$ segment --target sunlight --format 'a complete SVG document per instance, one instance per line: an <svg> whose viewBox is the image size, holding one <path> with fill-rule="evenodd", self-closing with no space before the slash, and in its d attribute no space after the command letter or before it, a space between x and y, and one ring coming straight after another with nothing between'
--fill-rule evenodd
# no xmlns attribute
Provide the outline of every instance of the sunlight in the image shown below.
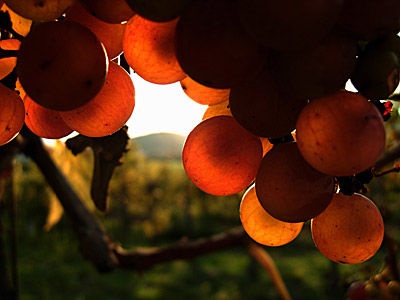
<svg viewBox="0 0 400 300"><path fill-rule="evenodd" d="M135 108L131 117L127 123L129 135L133 138L139 136L160 132L167 132L188 135L193 128L200 122L207 107L206 105L201 105L190 99L183 91L179 82L166 85L161 85L150 83L141 78L134 72L131 76L135 87L135 97L136 99Z"/></svg>

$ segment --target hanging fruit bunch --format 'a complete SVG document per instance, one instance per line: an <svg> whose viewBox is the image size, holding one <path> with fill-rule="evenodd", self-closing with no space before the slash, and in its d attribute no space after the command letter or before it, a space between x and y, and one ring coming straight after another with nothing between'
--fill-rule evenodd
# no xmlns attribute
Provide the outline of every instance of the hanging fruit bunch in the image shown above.
<svg viewBox="0 0 400 300"><path fill-rule="evenodd" d="M182 154L184 167L189 178L199 188L209 194L223 196L244 192L240 210L242 224L249 236L259 243L270 246L284 245L297 237L306 222L311 220L311 230L316 247L329 259L342 263L360 263L372 257L380 247L384 236L384 225L381 213L373 201L361 194L362 188L373 176L373 167L385 148L386 137L384 123L390 116L390 98L399 84L400 54L400 0L330 0L326 1L264 0L80 0L5 0L2 9L9 18L3 25L0 46L3 52L0 69L4 81L14 74L14 85L1 85L0 143L5 144L18 133L24 122L36 135L47 138L60 138L74 131L93 138L110 135L122 127L130 117L135 105L134 87L128 73L117 62L121 53L129 66L142 78L154 84L169 84L179 82L184 92L195 101L208 107L203 119L187 137ZM345 90L349 80L357 91ZM350 183L356 180L360 184L355 187Z"/></svg>

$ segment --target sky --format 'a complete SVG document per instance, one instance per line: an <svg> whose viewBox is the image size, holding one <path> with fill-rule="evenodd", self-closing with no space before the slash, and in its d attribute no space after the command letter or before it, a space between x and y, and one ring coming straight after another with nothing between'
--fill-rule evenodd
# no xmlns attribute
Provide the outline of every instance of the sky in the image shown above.
<svg viewBox="0 0 400 300"><path fill-rule="evenodd" d="M158 132L169 132L181 134L187 136L190 132L201 120L207 106L199 104L189 98L183 91L179 82L166 85L162 85L150 83L142 79L136 74L132 72L131 76L135 89L135 107L131 117L127 124L128 128L128 132L131 138Z"/></svg>

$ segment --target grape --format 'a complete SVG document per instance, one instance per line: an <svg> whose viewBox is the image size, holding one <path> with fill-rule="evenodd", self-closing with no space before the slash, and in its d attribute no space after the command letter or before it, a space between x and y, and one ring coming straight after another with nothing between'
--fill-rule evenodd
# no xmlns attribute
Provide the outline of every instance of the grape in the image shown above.
<svg viewBox="0 0 400 300"><path fill-rule="evenodd" d="M229 108L229 101L226 101L221 103L213 105L209 105L204 113L202 120L203 120L216 116L220 116L224 115L228 116L232 116L232 115ZM260 140L262 144L263 152L263 156L270 150L271 150L273 146L269 141L267 138L260 138Z"/></svg>
<svg viewBox="0 0 400 300"><path fill-rule="evenodd" d="M8 57L0 59L0 79L4 78L6 76L12 72L16 65L17 60L16 57ZM19 40L15 39L8 39L6 40L0 40L0 48L4 50L18 50L20 46L21 42Z"/></svg>
<svg viewBox="0 0 400 300"><path fill-rule="evenodd" d="M368 99L378 100L381 99L385 99L393 93L399 84L399 80L400 64L399 59L395 53L391 51L385 51L373 50L371 51L365 51L359 55L354 73L351 77L351 81L355 88Z"/></svg>
<svg viewBox="0 0 400 300"><path fill-rule="evenodd" d="M259 138L253 135L240 126L231 116L217 116L205 120L199 123L189 134L185 142L182 154L183 165L188 176L193 183L199 188L205 192L213 195L222 196L231 195L239 192L243 190L254 180L262 155L262 146Z"/></svg>
<svg viewBox="0 0 400 300"><path fill-rule="evenodd" d="M372 39L390 33L397 33L400 29L400 1L396 0L345 0L341 14L338 20L338 24L359 39Z"/></svg>
<svg viewBox="0 0 400 300"><path fill-rule="evenodd" d="M322 254L331 260L341 263L354 264L364 262L373 256L378 250L383 240L384 232L384 226L382 217L379 210L373 202L365 196L356 193L351 196L347 196L340 193L334 195L330 205L319 215L312 220L311 225L312 236L316 246Z"/></svg>
<svg viewBox="0 0 400 300"><path fill-rule="evenodd" d="M234 118L245 128L257 136L272 138L277 138L291 133L295 128L297 117L300 112L307 102L305 99L298 99L294 97L287 97L280 92L274 80L266 70L254 80L237 85L231 88L229 103L230 109Z"/></svg>
<svg viewBox="0 0 400 300"><path fill-rule="evenodd" d="M202 120L204 120L215 116L219 116L223 115L232 116L229 106L229 101L224 101L226 102L218 103L220 104L209 105L203 115Z"/></svg>
<svg viewBox="0 0 400 300"><path fill-rule="evenodd" d="M165 22L170 21L180 16L192 0L127 0L127 2L134 11L142 17L152 21L159 22Z"/></svg>
<svg viewBox="0 0 400 300"><path fill-rule="evenodd" d="M10 141L18 134L22 127L24 123L24 117L25 111L23 102L16 92L6 87L2 84L0 84L0 145L4 145Z"/></svg>
<svg viewBox="0 0 400 300"><path fill-rule="evenodd" d="M300 1L294 0L282 0L278 1L266 0L238 0L239 14L241 20L248 31L259 41L269 48L280 50L298 50L314 43L324 37L333 27L339 15L342 5L343 0L327 0L323 1L317 0Z"/></svg>
<svg viewBox="0 0 400 300"><path fill-rule="evenodd" d="M226 101L221 103L213 105L209 105L204 113L202 120L203 120L216 116L220 116L224 115L228 116L232 116L232 115L229 108L229 101ZM271 150L273 146L269 141L267 138L260 138L260 140L262 144L263 152L263 156L270 150Z"/></svg>
<svg viewBox="0 0 400 300"><path fill-rule="evenodd" d="M252 239L261 244L268 246L282 246L294 240L299 234L303 226L303 222L297 223L289 223L280 221L274 218L266 212L264 208L260 205L255 192L254 185L252 185L243 196L240 206L240 218L243 226L246 232Z"/></svg>
<svg viewBox="0 0 400 300"><path fill-rule="evenodd" d="M37 103L47 108L57 110L70 110L83 105L96 95L103 85L107 73L108 63L104 48L93 33L85 27L75 22L69 21L38 23L22 42L17 61L17 73L23 87L29 96Z"/></svg>
<svg viewBox="0 0 400 300"><path fill-rule="evenodd" d="M59 17L73 5L76 0L43 0L39 1L35 0L4 0L5 4L15 12L20 15L31 20L44 22L45 21L51 21Z"/></svg>
<svg viewBox="0 0 400 300"><path fill-rule="evenodd" d="M356 40L340 33L332 32L319 43L300 51L292 52L270 52L269 59L269 65L271 74L276 80L280 87L281 92L286 94L290 97L294 97L300 99L310 99L322 97L334 92L344 87L353 72L356 63L357 45Z"/></svg>
<svg viewBox="0 0 400 300"><path fill-rule="evenodd" d="M276 144L263 158L256 176L255 185L256 194L262 206L270 215L279 220L286 222L304 222L316 216L324 210L330 202L334 191L334 182L333 177L320 173L311 167L302 157L299 152L295 142Z"/></svg>
<svg viewBox="0 0 400 300"><path fill-rule="evenodd" d="M24 99L25 113L25 123L28 128L35 134L43 138L54 139L58 139L66 136L73 132L71 128L67 126L60 116L58 111L48 109L38 104L31 99L27 95Z"/></svg>
<svg viewBox="0 0 400 300"><path fill-rule="evenodd" d="M182 70L177 61L174 48L175 29L178 20L176 19L169 22L158 23L147 20L137 15L135 15L128 23L124 34L123 43L123 47L125 58L132 69L141 77L147 81L158 84L170 84L181 80L187 76Z"/></svg>
<svg viewBox="0 0 400 300"><path fill-rule="evenodd" d="M177 25L176 42L176 53L179 63L186 74L196 81L207 86L217 88L229 88L240 82L251 78L259 72L263 65L265 57L265 50L249 36L239 22L234 1L226 0L215 1L209 0L202 1L194 1L181 17Z"/></svg>
<svg viewBox="0 0 400 300"><path fill-rule="evenodd" d="M385 144L385 131L382 118L376 107L360 94L342 90L326 97L315 99L302 110L297 121L296 132L299 149L302 155L308 163L320 172L335 176L349 176L363 171L372 166L383 151Z"/></svg>
<svg viewBox="0 0 400 300"><path fill-rule="evenodd" d="M5 4L4 3L1 7L1 11L6 12L8 12L10 19L12 23L12 29L16 31L19 35L26 36L29 32L32 24L32 20L28 19L25 18L17 14L13 11Z"/></svg>
<svg viewBox="0 0 400 300"><path fill-rule="evenodd" d="M121 128L131 116L135 105L135 90L131 79L129 75L122 67L111 61L105 84L98 94L89 102L83 106L73 110L60 112L60 115L68 126L81 134L91 137L100 137L112 134Z"/></svg>
<svg viewBox="0 0 400 300"><path fill-rule="evenodd" d="M125 28L125 24L112 24L104 22L96 18L86 11L82 5L77 1L74 6L67 12L65 20L69 20L74 21L90 29L103 44L106 50L108 58L111 60L121 54L122 50L122 41Z"/></svg>
<svg viewBox="0 0 400 300"><path fill-rule="evenodd" d="M365 283L360 281L356 281L351 284L349 288L346 296L346 300L370 300L370 299L367 295L365 289Z"/></svg>
<svg viewBox="0 0 400 300"><path fill-rule="evenodd" d="M217 89L208 87L201 84L193 80L189 76L180 81L181 86L186 95L196 102L203 105L214 105L228 100L229 98L230 89Z"/></svg>
<svg viewBox="0 0 400 300"><path fill-rule="evenodd" d="M79 0L91 14L97 18L105 22L109 23L118 24L128 20L135 14L125 0Z"/></svg>

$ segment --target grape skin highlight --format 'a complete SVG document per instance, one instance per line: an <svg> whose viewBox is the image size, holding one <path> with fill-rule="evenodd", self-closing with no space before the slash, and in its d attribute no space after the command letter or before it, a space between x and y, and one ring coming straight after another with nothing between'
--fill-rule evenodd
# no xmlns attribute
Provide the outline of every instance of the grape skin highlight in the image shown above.
<svg viewBox="0 0 400 300"><path fill-rule="evenodd" d="M185 142L182 154L183 164L186 172L191 181L199 188L205 192L213 195L222 196L231 195L239 192L243 190L254 180L262 155L262 146L259 138L253 135L242 127L230 116L217 116L205 120L198 124L191 132L188 136Z"/></svg>
<svg viewBox="0 0 400 300"><path fill-rule="evenodd" d="M342 90L328 96L311 101L301 112L297 121L296 133L299 149L305 160L316 169L323 173L335 176L349 176L363 171L372 166L384 150L386 135L383 121L381 115L375 106L360 94Z"/></svg>
<svg viewBox="0 0 400 300"><path fill-rule="evenodd" d="M330 205L318 216L313 219L311 223L311 229L314 242L316 246L322 254L331 260L341 263L355 264L363 262L372 257L378 250L383 240L384 232L384 225L382 217L379 210L373 202L365 196L356 193L351 196L347 196L339 193L334 195Z"/></svg>
<svg viewBox="0 0 400 300"><path fill-rule="evenodd" d="M259 202L256 195L254 185L254 183L246 192L243 196L240 206L240 218L243 226L246 232L252 239L261 244L268 246L282 246L294 240L300 233L304 224L303 222L297 223L291 223L283 222L274 218L266 212Z"/></svg>

